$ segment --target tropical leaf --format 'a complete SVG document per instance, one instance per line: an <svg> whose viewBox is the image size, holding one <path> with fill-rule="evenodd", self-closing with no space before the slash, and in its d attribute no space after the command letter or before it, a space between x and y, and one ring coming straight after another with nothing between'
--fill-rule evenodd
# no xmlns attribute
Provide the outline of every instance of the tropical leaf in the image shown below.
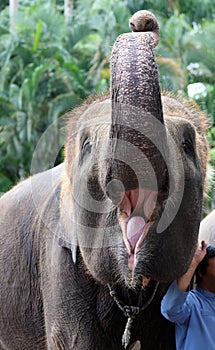
<svg viewBox="0 0 215 350"><path fill-rule="evenodd" d="M39 19L36 25L36 30L34 39L33 50L34 52L37 51L39 44L42 32L43 27L41 19L40 21Z"/></svg>
<svg viewBox="0 0 215 350"><path fill-rule="evenodd" d="M205 22L198 28L189 33L189 36L187 36L187 42L191 43L189 52L188 57L189 61L194 62L199 62L199 64L204 65L211 72L213 76L211 77L214 83L215 75L215 66L214 62L215 52L215 21L211 22Z"/></svg>
<svg viewBox="0 0 215 350"><path fill-rule="evenodd" d="M159 67L160 77L161 84L163 89L166 90L178 92L180 90L184 91L186 84L185 75L180 63L176 62L177 61L171 58L167 58L159 56L158 58L157 56L157 62Z"/></svg>
<svg viewBox="0 0 215 350"><path fill-rule="evenodd" d="M60 116L66 113L73 108L81 103L81 98L77 96L72 93L69 93L65 94L59 95L51 102L48 115L49 119L54 121L55 120Z"/></svg>

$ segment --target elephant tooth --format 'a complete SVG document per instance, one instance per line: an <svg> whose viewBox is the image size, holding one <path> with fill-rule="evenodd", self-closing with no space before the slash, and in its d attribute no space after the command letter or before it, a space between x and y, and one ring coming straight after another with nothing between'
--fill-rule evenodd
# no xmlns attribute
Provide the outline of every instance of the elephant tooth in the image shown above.
<svg viewBox="0 0 215 350"><path fill-rule="evenodd" d="M76 264L77 252L77 246L75 245L71 245L72 261L73 259L74 264Z"/></svg>
<svg viewBox="0 0 215 350"><path fill-rule="evenodd" d="M132 344L129 348L129 350L141 350L141 344L139 340L136 341L136 342Z"/></svg>

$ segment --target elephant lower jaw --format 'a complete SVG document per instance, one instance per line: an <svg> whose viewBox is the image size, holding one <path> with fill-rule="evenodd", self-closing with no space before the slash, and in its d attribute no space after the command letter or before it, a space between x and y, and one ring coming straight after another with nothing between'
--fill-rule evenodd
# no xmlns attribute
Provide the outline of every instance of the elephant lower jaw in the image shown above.
<svg viewBox="0 0 215 350"><path fill-rule="evenodd" d="M135 247L134 254L132 251L129 255L128 253L128 267L129 273L131 277L130 283L134 288L134 286L136 283L135 279L134 278L134 271L136 264L138 260L138 252L144 239L145 238L150 227L153 223L153 222L145 225L143 232L140 237L138 241L137 240L137 244ZM145 289L148 284L151 278L141 275L141 278L139 275L138 279L141 279L141 283L142 289Z"/></svg>
<svg viewBox="0 0 215 350"><path fill-rule="evenodd" d="M136 256L135 254L131 254L128 259L128 267L131 274L132 276L133 274L134 268L136 264ZM148 277L146 277L142 275L143 276L137 278L140 279L141 283L142 290L143 288L144 290L150 281L152 279ZM131 277L130 285L134 288L134 287L136 284L135 278Z"/></svg>

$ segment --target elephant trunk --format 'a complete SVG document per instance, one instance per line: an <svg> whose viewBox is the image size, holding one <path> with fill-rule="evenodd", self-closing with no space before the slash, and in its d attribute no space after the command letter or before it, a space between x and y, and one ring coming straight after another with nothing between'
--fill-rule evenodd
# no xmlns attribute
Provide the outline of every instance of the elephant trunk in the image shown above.
<svg viewBox="0 0 215 350"><path fill-rule="evenodd" d="M143 111L150 113L163 123L163 117L161 99L157 67L154 56L154 47L158 44L160 36L159 27L158 23L154 15L147 11L139 11L134 14L130 20L130 28L134 31L131 33L126 33L119 36L114 45L111 58L111 95L113 110L115 103L125 104L130 106L134 106L139 108Z"/></svg>
<svg viewBox="0 0 215 350"><path fill-rule="evenodd" d="M113 179L117 179L122 183L126 191L139 187L156 191L161 189L165 181L161 174L165 174L166 165L163 157L166 147L166 134L164 124L157 66L155 60L153 51L159 40L159 27L156 19L153 14L147 11L139 11L130 19L130 26L134 32L120 35L117 39L113 47L111 59L111 127L110 138L112 141L112 153L110 159L110 168L107 181L109 182Z"/></svg>

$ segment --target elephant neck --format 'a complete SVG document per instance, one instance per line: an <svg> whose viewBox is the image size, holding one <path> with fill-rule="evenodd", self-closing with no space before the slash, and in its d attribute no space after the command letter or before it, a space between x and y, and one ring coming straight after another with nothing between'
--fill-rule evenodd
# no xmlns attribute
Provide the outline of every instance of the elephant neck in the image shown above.
<svg viewBox="0 0 215 350"><path fill-rule="evenodd" d="M159 285L159 282L156 282L154 289L149 298L145 302L142 306L140 306L126 305L118 296L116 291L115 291L113 286L108 285L109 290L111 296L119 308L127 319L127 323L126 324L124 333L122 337L122 345L125 349L128 346L131 338L131 334L132 330L133 322L137 315L138 315L149 306L154 298L155 295Z"/></svg>

